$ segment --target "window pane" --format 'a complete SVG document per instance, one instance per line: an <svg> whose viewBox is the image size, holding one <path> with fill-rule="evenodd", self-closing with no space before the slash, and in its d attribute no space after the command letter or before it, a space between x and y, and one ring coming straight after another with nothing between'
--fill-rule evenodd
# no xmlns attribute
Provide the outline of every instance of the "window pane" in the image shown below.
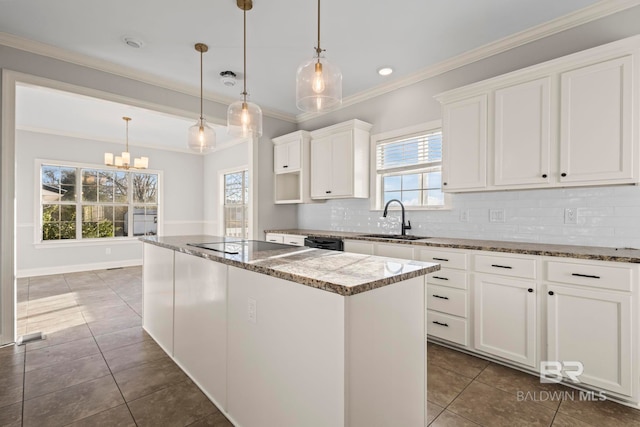
<svg viewBox="0 0 640 427"><path fill-rule="evenodd" d="M132 179L132 185L133 199L134 203L157 203L157 175L153 174L134 173Z"/></svg>
<svg viewBox="0 0 640 427"><path fill-rule="evenodd" d="M419 190L415 191L403 191L402 194L402 200L401 200L405 206L420 206L422 203L422 199L421 194L423 193Z"/></svg>
<svg viewBox="0 0 640 427"><path fill-rule="evenodd" d="M127 236L128 212L128 206L114 206L114 235L118 237Z"/></svg>
<svg viewBox="0 0 640 427"><path fill-rule="evenodd" d="M82 206L82 238L114 237L112 220L113 216L113 207L109 206Z"/></svg>
<svg viewBox="0 0 640 427"><path fill-rule="evenodd" d="M97 201L98 179L98 170L82 170L82 201L95 202Z"/></svg>
<svg viewBox="0 0 640 427"><path fill-rule="evenodd" d="M127 173L123 172L116 172L114 175L114 202L119 203L128 203L128 184Z"/></svg>
<svg viewBox="0 0 640 427"><path fill-rule="evenodd" d="M58 166L51 166L43 165L41 170L42 174L41 193L43 202L71 201L75 200L75 168L66 168Z"/></svg>
<svg viewBox="0 0 640 427"><path fill-rule="evenodd" d="M153 207L137 206L133 209L133 236L150 235L157 235L157 208Z"/></svg>
<svg viewBox="0 0 640 427"><path fill-rule="evenodd" d="M98 176L98 202L113 202L114 198L114 173L109 171L99 171Z"/></svg>
<svg viewBox="0 0 640 427"><path fill-rule="evenodd" d="M60 205L59 207L60 213L60 217L61 221L75 221L76 217L76 205Z"/></svg>
<svg viewBox="0 0 640 427"><path fill-rule="evenodd" d="M400 199L401 197L401 192L399 191L395 192L385 192L384 195L384 203L386 204L389 200L396 199Z"/></svg>
<svg viewBox="0 0 640 427"><path fill-rule="evenodd" d="M59 205L43 205L42 210L42 215L43 223L56 222L60 221L60 216Z"/></svg>
<svg viewBox="0 0 640 427"><path fill-rule="evenodd" d="M401 183L402 177L400 176L385 176L387 177L383 177L383 188L385 192L390 191L400 191L401 189Z"/></svg>
<svg viewBox="0 0 640 427"><path fill-rule="evenodd" d="M434 190L425 190L425 201L427 205L434 206L444 206L444 193L439 188Z"/></svg>
<svg viewBox="0 0 640 427"><path fill-rule="evenodd" d="M60 232L60 238L63 239L75 239L76 237L76 222L74 221L62 221L59 226Z"/></svg>
<svg viewBox="0 0 640 427"><path fill-rule="evenodd" d="M228 174L225 175L225 205L230 204L242 204L245 199L245 188L243 188L243 172Z"/></svg>
<svg viewBox="0 0 640 427"><path fill-rule="evenodd" d="M411 190L417 190L421 189L421 184L420 182L421 178L421 174L411 174L407 175L402 175L402 191Z"/></svg>
<svg viewBox="0 0 640 427"><path fill-rule="evenodd" d="M439 171L435 172L424 173L425 179L425 188L432 189L441 189L442 183L441 173L442 172Z"/></svg>
<svg viewBox="0 0 640 427"><path fill-rule="evenodd" d="M43 233L42 240L56 240L60 239L60 224L57 222L53 223L53 222L43 223Z"/></svg>

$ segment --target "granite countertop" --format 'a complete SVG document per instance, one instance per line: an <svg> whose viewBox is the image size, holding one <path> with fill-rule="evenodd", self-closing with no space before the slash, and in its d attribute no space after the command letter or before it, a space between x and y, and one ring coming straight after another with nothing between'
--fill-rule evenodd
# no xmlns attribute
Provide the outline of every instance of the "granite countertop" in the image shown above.
<svg viewBox="0 0 640 427"><path fill-rule="evenodd" d="M330 231L297 229L281 229L279 230L266 230L265 233L274 233L337 238L399 244L418 245L428 247L433 247L476 250L545 256L547 256L633 263L640 263L640 250L632 248L617 248L548 244L481 240L437 237L427 237L417 240L383 239L384 238L367 237L367 233Z"/></svg>
<svg viewBox="0 0 640 427"><path fill-rule="evenodd" d="M151 244L233 266L346 296L353 295L431 273L440 269L440 264L432 263L317 249L258 241L251 241L213 236L196 235L194 236L174 236L168 237L150 236L139 238L142 242ZM188 243L210 243L215 247L231 253L219 252L188 245Z"/></svg>

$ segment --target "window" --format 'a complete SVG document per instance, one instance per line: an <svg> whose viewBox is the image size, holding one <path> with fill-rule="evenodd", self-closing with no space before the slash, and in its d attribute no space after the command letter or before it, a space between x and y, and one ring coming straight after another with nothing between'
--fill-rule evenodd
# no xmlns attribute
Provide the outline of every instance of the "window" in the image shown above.
<svg viewBox="0 0 640 427"><path fill-rule="evenodd" d="M390 200L399 199L406 207L423 208L445 208L445 197L441 187L442 183L441 169L442 159L442 131L438 128L380 139L375 142L376 163L377 203L375 208L380 209Z"/></svg>
<svg viewBox="0 0 640 427"><path fill-rule="evenodd" d="M158 218L158 173L105 169L49 164L40 164L40 199L41 241L93 239L136 236L157 234Z"/></svg>
<svg viewBox="0 0 640 427"><path fill-rule="evenodd" d="M223 211L224 219L224 235L230 237L248 238L248 228L249 224L248 215L249 191L249 183L248 170L245 170L236 172L224 174L224 207Z"/></svg>

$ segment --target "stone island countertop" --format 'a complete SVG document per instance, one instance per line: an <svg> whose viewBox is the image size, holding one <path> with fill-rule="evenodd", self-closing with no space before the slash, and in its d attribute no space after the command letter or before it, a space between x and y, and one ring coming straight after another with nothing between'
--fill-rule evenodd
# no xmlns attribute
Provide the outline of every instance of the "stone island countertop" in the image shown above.
<svg viewBox="0 0 640 427"><path fill-rule="evenodd" d="M139 238L142 242L155 245L199 257L331 292L346 296L353 295L431 273L440 269L439 264L433 263L317 249L258 241L202 235L174 236L168 237L150 236ZM209 244L210 250L193 245L195 244Z"/></svg>
<svg viewBox="0 0 640 427"><path fill-rule="evenodd" d="M616 248L550 244L519 242L497 241L436 237L426 237L416 240L407 240L370 237L368 233L296 229L280 229L276 230L266 230L265 233L272 233L339 238L351 240L357 240L398 244L417 245L433 247L474 250L533 255L595 260L634 263L640 263L640 250L633 248Z"/></svg>

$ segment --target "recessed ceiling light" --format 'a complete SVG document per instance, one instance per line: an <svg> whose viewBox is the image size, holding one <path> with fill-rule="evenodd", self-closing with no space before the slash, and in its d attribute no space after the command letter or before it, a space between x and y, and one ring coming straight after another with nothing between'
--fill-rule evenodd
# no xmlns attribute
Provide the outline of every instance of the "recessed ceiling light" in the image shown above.
<svg viewBox="0 0 640 427"><path fill-rule="evenodd" d="M126 36L127 37L123 37L123 40L125 44L133 48L141 48L144 46L144 42L138 38Z"/></svg>
<svg viewBox="0 0 640 427"><path fill-rule="evenodd" d="M387 76L393 73L393 69L390 67L382 67L377 70L379 75L383 76Z"/></svg>

